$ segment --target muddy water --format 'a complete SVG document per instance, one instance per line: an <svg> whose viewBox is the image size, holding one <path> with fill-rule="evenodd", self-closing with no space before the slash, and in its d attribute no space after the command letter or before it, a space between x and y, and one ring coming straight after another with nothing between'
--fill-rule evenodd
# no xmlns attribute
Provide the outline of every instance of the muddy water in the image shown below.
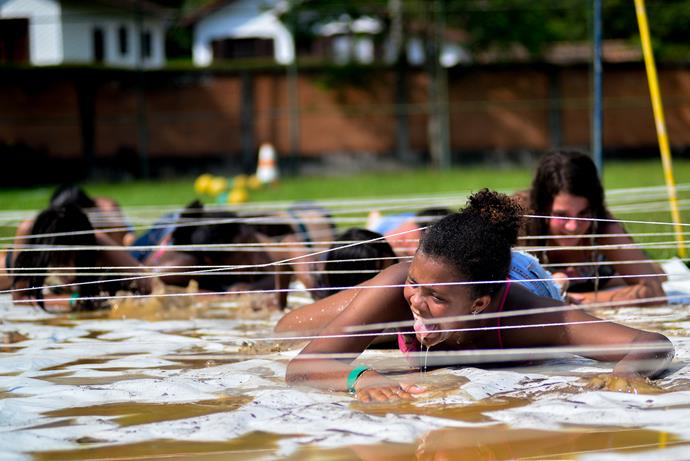
<svg viewBox="0 0 690 461"><path fill-rule="evenodd" d="M372 404L353 404L352 408L369 414L383 416L390 413L405 414L411 414L445 418L474 423L483 422L489 422L493 420L485 414L492 411L503 410L525 406L532 402L528 399L508 398L498 398L496 399L488 399L476 403L464 405L438 405L420 406L407 402Z"/></svg>
<svg viewBox="0 0 690 461"><path fill-rule="evenodd" d="M275 459L273 455L277 447L277 442L286 437L267 433L252 433L245 436L232 440L220 442L184 442L169 440L155 440L134 444L98 446L99 440L83 439L78 441L85 446L77 450L41 452L32 454L35 460L40 461L119 460L152 460L156 459L171 460L232 461Z"/></svg>
<svg viewBox="0 0 690 461"><path fill-rule="evenodd" d="M251 401L252 397L238 396L225 396L219 399L179 403L150 403L136 402L116 403L84 407L68 408L44 413L44 416L63 418L86 416L95 416L110 417L121 426L128 426L183 419L223 412L233 411Z"/></svg>
<svg viewBox="0 0 690 461"><path fill-rule="evenodd" d="M24 352L14 346L45 334L45 327L83 328L78 345L73 337L45 344L43 351L47 357L56 352L70 362L25 372L19 360L12 361L3 376L18 376L58 386L74 386L91 393L131 390L134 398L116 403L91 405L95 400L79 401L80 407L51 406L61 409L43 412L26 425L13 427L14 432L40 436L26 448L36 460L122 460L139 459L232 460L258 459L325 460L351 459L376 460L433 460L575 459L578 454L612 450L628 453L687 444L665 433L648 430L622 430L615 420L608 420L610 426L594 428L598 421L587 421L588 427L565 428L561 431L528 430L496 423L491 417L494 412L506 412L536 403L542 398L568 399L551 393L582 393L588 379L596 377L593 387L602 390L620 386L606 377L606 370L576 370L577 366L550 371L538 366L532 370L516 369L515 373L526 375L555 376L581 377L579 381L541 389L522 383L491 386L502 378L469 373L470 378L441 370L409 374L409 365L399 353L375 351L361 359L368 365L391 373L394 378L407 379L424 385L429 391L414 404L407 402L367 405L345 399L336 405L311 402L308 393L279 402L282 396L295 391L286 386L282 372L289 356L282 353L300 348L290 343L256 340L271 335L276 313L250 302L235 301L232 308L189 303L185 301L169 308L156 306L141 310L136 304L121 305L115 312L55 317L50 319L23 320L21 325L32 324L37 328L10 327L23 335L8 338L13 349L3 356L17 355L20 360ZM138 425L161 424L170 427L185 419L223 413L242 415L248 404L258 406L267 416L254 428L267 431L231 436L225 441L184 441L189 434L183 430L170 431L176 439L135 442L127 436L139 430ZM410 429L410 441L404 439L406 428L399 431L405 443L377 443L326 449L331 437L358 431L357 421L379 420L382 428L389 420L402 426L411 420L422 421L427 418L451 420L476 427L430 430L447 424ZM199 395L205 395L201 385L215 385L213 395L236 394L215 400L156 402L170 397L163 393L138 391L136 380L154 378L173 389L199 385ZM687 377L665 383L661 392L690 390ZM491 381L486 389L491 397L476 401L465 389L485 389L477 376ZM314 442L277 456L280 441L293 446L299 436ZM117 423L118 429L99 431L99 441L91 423L102 419ZM689 408L688 400L670 401L654 408L671 411ZM81 358L78 347L94 348L97 357ZM41 435L49 432L60 444L45 446ZM21 397L19 393L0 390L0 400ZM116 368L108 367L109 361L137 357ZM113 341L124 341L123 353L114 353ZM52 448L74 442L74 450L58 451ZM383 440L376 427L368 441ZM147 360L166 360L165 366L151 366ZM322 420L308 415L313 410L325 412ZM107 372L101 375L85 373L83 369ZM275 401L261 396L277 391ZM320 422L327 426L322 432L313 428ZM246 360L257 360L257 365L242 366ZM5 390L17 385L9 378ZM288 430L292 435L271 434ZM224 367L222 372L213 372L213 367ZM203 440L203 430L193 436ZM27 399L27 410L36 407ZM366 443L366 436L352 443ZM350 413L337 415L339 408ZM243 377L233 381L233 373ZM52 451L36 452L47 447Z"/></svg>
<svg viewBox="0 0 690 461"><path fill-rule="evenodd" d="M112 384L121 381L125 381L141 379L152 379L156 377L140 373L134 373L108 376L98 377L92 377L74 376L74 372L67 372L65 373L58 373L37 378L54 384L80 386Z"/></svg>
<svg viewBox="0 0 690 461"><path fill-rule="evenodd" d="M355 446L338 449L327 449L308 446L287 457L276 456L277 441L291 437L257 432L226 442L184 442L169 440L156 440L144 443L103 446L98 446L99 440L85 439L78 441L85 446L78 450L43 452L32 455L38 461L89 460L133 460L150 459L211 461L220 460L257 460L282 459L290 461L342 460L401 461L451 460L492 461L524 459L543 460L547 459L570 460L580 455L610 452L633 453L646 450L684 445L689 443L678 440L666 433L646 430L590 430L582 429L565 432L511 429L504 426L490 426L481 428L459 428L438 430L430 432L417 441L406 444L391 444L387 443Z"/></svg>

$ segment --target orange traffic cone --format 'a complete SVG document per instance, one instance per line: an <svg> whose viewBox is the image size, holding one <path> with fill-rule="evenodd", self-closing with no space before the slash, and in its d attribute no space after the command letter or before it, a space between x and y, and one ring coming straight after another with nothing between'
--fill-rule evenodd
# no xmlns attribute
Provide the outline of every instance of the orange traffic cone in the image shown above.
<svg viewBox="0 0 690 461"><path fill-rule="evenodd" d="M258 165L256 175L259 181L263 184L270 184L276 182L278 178L278 171L276 163L276 153L274 147L269 143L264 143L259 147L258 160Z"/></svg>

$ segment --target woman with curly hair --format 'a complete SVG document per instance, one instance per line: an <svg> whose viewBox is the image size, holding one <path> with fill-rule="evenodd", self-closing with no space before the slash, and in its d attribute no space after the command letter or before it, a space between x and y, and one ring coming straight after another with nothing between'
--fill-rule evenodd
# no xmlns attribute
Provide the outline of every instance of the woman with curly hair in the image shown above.
<svg viewBox="0 0 690 461"><path fill-rule="evenodd" d="M467 207L440 220L426 232L411 263L401 263L382 271L379 275L351 290L338 293L314 304L324 309L344 303L344 308L288 365L286 376L288 382L332 390L348 390L363 401L408 398L424 389L390 377L364 366L353 367L346 358L334 359L318 355L344 354L356 356L367 348L390 322L409 322L414 330L398 333L399 348L405 353L419 351L422 347L451 352L442 364L458 363L452 352L466 350L586 346L581 355L598 360L616 361L614 374L626 376L655 376L665 369L673 355L673 346L665 336L600 320L578 309L557 309L564 304L553 297L539 296L533 291L545 282L539 271L524 271L520 282L509 277L512 263L511 247L515 244L523 211L515 201L502 194L484 190L470 197ZM366 334L349 332L350 327L371 325Z"/></svg>

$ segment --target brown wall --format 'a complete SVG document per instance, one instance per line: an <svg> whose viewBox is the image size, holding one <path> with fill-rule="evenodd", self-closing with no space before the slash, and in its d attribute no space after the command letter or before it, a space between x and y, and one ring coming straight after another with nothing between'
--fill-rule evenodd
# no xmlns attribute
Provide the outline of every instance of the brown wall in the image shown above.
<svg viewBox="0 0 690 461"><path fill-rule="evenodd" d="M0 72L0 144L23 142L34 148L44 148L50 156L79 159L90 144L82 142L82 131L90 127L81 116L78 94L81 90L93 114L93 148L96 158L112 157L119 149L147 147L150 157L183 157L242 156L242 111L253 126L248 138L255 146L266 141L274 143L280 153L290 151L290 134L288 89L285 71L253 71L250 78L253 106L242 105L242 75L231 72L134 72L87 69L25 69ZM556 67L543 65L507 67L455 68L449 72L450 131L452 150L545 150L558 138L564 146L589 146L591 77L588 66ZM393 152L396 140L395 75L390 71L363 69L357 86L335 87L324 84L324 74L310 69L299 74L300 153L308 157L340 152L367 152L381 154ZM643 65L630 65L606 65L604 76L604 143L607 148L645 148L657 144ZM671 145L685 147L690 145L690 68L666 67L658 70ZM426 151L428 77L417 70L408 75L409 140L413 151ZM549 129L556 120L561 132Z"/></svg>

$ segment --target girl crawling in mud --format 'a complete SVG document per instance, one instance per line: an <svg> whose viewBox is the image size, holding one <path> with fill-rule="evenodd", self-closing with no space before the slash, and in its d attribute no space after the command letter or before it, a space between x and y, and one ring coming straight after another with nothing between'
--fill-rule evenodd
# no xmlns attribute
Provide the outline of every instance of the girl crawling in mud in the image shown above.
<svg viewBox="0 0 690 461"><path fill-rule="evenodd" d="M127 290L133 293L147 293L150 289L150 282L148 278L127 277L127 271L136 274L139 263L107 234L95 230L85 212L73 203L61 206L52 206L42 211L36 218L21 250L17 255L12 273L13 301L24 304L35 304L48 311L92 310L106 307L106 297L114 294L119 290ZM108 275L109 281L103 275L104 267L108 272L122 269L125 275Z"/></svg>
<svg viewBox="0 0 690 461"><path fill-rule="evenodd" d="M398 399L407 399L425 390L421 387L389 378L374 370L363 366L354 367L346 360L319 358L319 354L358 354L364 351L383 329L380 325L367 330L368 335L348 333L348 327L404 321L412 322L415 330L397 334L400 348L405 353L419 351L423 347L446 351L505 349L565 346L588 346L580 355L598 360L615 362L614 375L629 377L654 377L664 370L674 355L673 346L665 336L603 321L581 310L557 309L514 315L519 310L564 306L557 299L536 295L535 289L544 286L538 271L522 271L524 280L510 280L511 246L516 243L522 211L518 204L503 194L484 190L471 196L465 209L444 218L426 232L411 263L400 263L385 270L356 289L338 293L307 307L314 311L336 312L328 325L288 365L286 380L294 384L306 384L323 389L349 391L364 401Z"/></svg>
<svg viewBox="0 0 690 461"><path fill-rule="evenodd" d="M257 243L253 232L247 225L239 223L236 214L228 212L206 212L201 207L185 209L172 234L172 242L181 249L171 246L149 271L122 246L117 243L107 234L94 229L87 215L77 206L69 204L61 206L51 206L37 216L21 250L17 255L15 267L12 271L13 298L17 303L37 305L52 312L95 310L113 307L113 295L150 295L171 289L173 293L181 291L173 287L197 287L201 290L222 293L245 289L272 287L273 277L261 273L246 275L233 271L219 273L218 268L246 265L264 265L269 261L265 252L257 250L248 252L226 251L222 246ZM191 268L207 267L213 270ZM170 296L168 302L175 302Z"/></svg>

